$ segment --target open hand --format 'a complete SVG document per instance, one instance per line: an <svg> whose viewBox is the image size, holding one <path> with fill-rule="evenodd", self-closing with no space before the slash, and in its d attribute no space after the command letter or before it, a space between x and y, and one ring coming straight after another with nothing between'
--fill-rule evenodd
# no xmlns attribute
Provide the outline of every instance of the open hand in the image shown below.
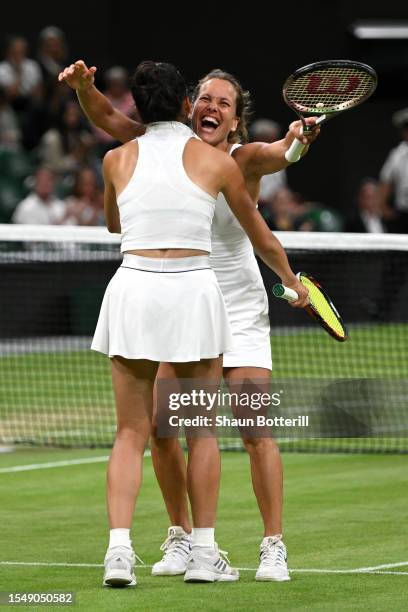
<svg viewBox="0 0 408 612"><path fill-rule="evenodd" d="M88 68L83 60L79 60L64 69L58 76L58 81L65 82L73 89L79 91L83 91L91 87L94 83L94 76L97 69L95 66Z"/></svg>

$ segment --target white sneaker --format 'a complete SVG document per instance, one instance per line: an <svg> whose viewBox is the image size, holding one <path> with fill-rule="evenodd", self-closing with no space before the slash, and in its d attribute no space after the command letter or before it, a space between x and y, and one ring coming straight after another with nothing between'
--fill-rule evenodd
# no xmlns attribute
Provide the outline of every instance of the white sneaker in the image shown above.
<svg viewBox="0 0 408 612"><path fill-rule="evenodd" d="M164 543L161 545L160 550L164 551L163 559L153 565L152 572L152 576L171 576L185 574L188 559L191 551L192 540L191 535L186 533L182 527L178 526L171 526L168 530L168 536Z"/></svg>
<svg viewBox="0 0 408 612"><path fill-rule="evenodd" d="M235 581L239 580L239 571L230 567L226 552L219 550L216 542L213 548L201 547L193 546L190 557L188 561L184 579L185 582L212 582Z"/></svg>
<svg viewBox="0 0 408 612"><path fill-rule="evenodd" d="M274 536L270 537L265 537L260 546L260 564L255 577L255 581L289 581L290 579L287 564L287 555L286 548L280 536Z"/></svg>
<svg viewBox="0 0 408 612"><path fill-rule="evenodd" d="M134 586L137 584L135 575L133 570L134 568L136 555L132 549L124 546L117 546L108 549L104 560L105 570L103 582L103 586L119 587Z"/></svg>

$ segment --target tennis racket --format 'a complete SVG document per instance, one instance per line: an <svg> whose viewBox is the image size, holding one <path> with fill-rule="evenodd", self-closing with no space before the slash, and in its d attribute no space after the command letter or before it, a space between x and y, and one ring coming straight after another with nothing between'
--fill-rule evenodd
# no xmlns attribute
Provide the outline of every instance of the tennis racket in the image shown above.
<svg viewBox="0 0 408 612"><path fill-rule="evenodd" d="M307 65L295 71L285 82L283 86L283 97L287 105L297 113L302 122L304 132L309 131L314 128L305 123L305 117L310 115L317 116L316 125L320 125L337 115L362 103L372 95L377 85L377 76L375 70L366 64L347 60L328 60ZM298 161L306 146L296 138L285 155L286 160L292 163Z"/></svg>
<svg viewBox="0 0 408 612"><path fill-rule="evenodd" d="M338 312L330 298L318 281L308 274L301 272L296 275L302 283L309 291L309 296L310 304L305 308L309 315L318 321L322 326L332 337L341 342L347 340L348 336L347 330ZM272 290L275 297L284 299L290 302L298 299L298 293L295 291L279 283L274 285Z"/></svg>

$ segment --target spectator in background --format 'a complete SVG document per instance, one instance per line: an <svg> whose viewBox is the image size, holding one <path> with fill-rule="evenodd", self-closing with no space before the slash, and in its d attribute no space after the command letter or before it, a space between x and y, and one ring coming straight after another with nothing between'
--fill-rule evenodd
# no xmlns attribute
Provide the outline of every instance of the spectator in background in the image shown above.
<svg viewBox="0 0 408 612"><path fill-rule="evenodd" d="M345 227L345 231L351 232L368 233L382 233L386 231L382 217L382 211L380 193L378 182L372 178L367 178L362 181L358 190L356 200L357 208L346 222Z"/></svg>
<svg viewBox="0 0 408 612"><path fill-rule="evenodd" d="M12 223L29 224L44 224L48 225L55 224L59 224L63 221L65 214L65 203L54 196L54 189L55 183L53 173L48 169L44 167L39 167L35 173L33 190L16 208L12 217Z"/></svg>
<svg viewBox="0 0 408 612"><path fill-rule="evenodd" d="M41 70L44 82L46 92L53 91L56 87L58 83L57 77L59 73L65 66L67 55L67 48L65 34L58 28L54 26L48 26L41 31L39 35L37 60Z"/></svg>
<svg viewBox="0 0 408 612"><path fill-rule="evenodd" d="M0 87L0 150L9 149L16 150L20 148L20 146L22 135L15 112L8 102L6 93L4 87Z"/></svg>
<svg viewBox="0 0 408 612"><path fill-rule="evenodd" d="M75 172L81 167L85 165L93 165L95 158L95 154L92 148L94 144L94 139L86 127L79 105L76 101L70 100L64 104L59 115L56 126L47 131L43 136L40 142L38 153L42 163L61 177L67 174L71 174Z"/></svg>
<svg viewBox="0 0 408 612"><path fill-rule="evenodd" d="M24 123L24 144L27 149L31 150L37 147L44 133L58 120L58 116L64 103L73 97L68 88L63 86L57 79L60 68L65 63L66 51L65 36L61 30L53 26L48 26L41 31L39 37L37 58L43 81L43 99L34 99L30 105Z"/></svg>
<svg viewBox="0 0 408 612"><path fill-rule="evenodd" d="M390 152L384 164L380 173L380 190L381 200L385 222L390 232L399 233L408 233L408 107L395 113L392 118L393 125L401 131L402 140L399 145Z"/></svg>
<svg viewBox="0 0 408 612"><path fill-rule="evenodd" d="M66 206L66 210L65 217L63 221L65 224L85 226L96 225L104 225L103 197L103 193L98 183L98 177L94 169L88 167L84 167L77 172L74 185L73 194L65 200Z"/></svg>
<svg viewBox="0 0 408 612"><path fill-rule="evenodd" d="M281 135L281 128L279 124L269 119L259 119L251 124L249 132L251 142L263 142L272 143L280 139ZM264 175L261 180L260 189L259 202L267 204L272 204L273 199L278 190L287 187L286 173L284 169L272 174Z"/></svg>
<svg viewBox="0 0 408 612"><path fill-rule="evenodd" d="M343 221L341 216L335 211L319 203L306 201L300 194L294 192L287 188L282 188L277 191L271 203L263 203L259 210L270 228L274 231L306 231L335 232L342 231L343 227Z"/></svg>
<svg viewBox="0 0 408 612"><path fill-rule="evenodd" d="M48 113L53 117L60 109L62 104L69 98L71 98L70 91L67 87L63 87L57 78L59 73L65 65L67 57L67 49L66 38L64 32L55 26L48 26L39 33L37 60L41 71L44 84L44 90Z"/></svg>
<svg viewBox="0 0 408 612"><path fill-rule="evenodd" d="M293 192L287 188L280 188L274 195L271 201L263 202L259 209L269 228L275 231L293 231L297 229L296 224L296 219L304 213L304 203L300 195Z"/></svg>
<svg viewBox="0 0 408 612"><path fill-rule="evenodd" d="M125 68L118 66L114 66L106 71L104 74L105 87L104 94L112 104L114 108L118 109L124 114L133 118L135 111L135 104L128 85L128 74ZM119 143L103 130L93 125L94 132L98 146L98 153L102 158L108 150Z"/></svg>
<svg viewBox="0 0 408 612"><path fill-rule="evenodd" d="M17 110L27 110L33 99L42 97L42 80L41 71L38 63L31 59L27 58L27 53L28 47L26 39L20 36L12 36L7 39L5 49L5 60L0 63L0 84L5 90L8 98L13 107Z"/></svg>

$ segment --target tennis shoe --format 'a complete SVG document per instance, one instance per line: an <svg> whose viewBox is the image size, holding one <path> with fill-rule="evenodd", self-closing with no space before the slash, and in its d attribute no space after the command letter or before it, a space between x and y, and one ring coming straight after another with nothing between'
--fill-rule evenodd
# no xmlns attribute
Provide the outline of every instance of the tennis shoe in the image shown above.
<svg viewBox="0 0 408 612"><path fill-rule="evenodd" d="M260 546L260 564L255 577L255 581L289 581L290 579L287 564L287 556L286 547L280 536L274 536L270 537L265 537Z"/></svg>
<svg viewBox="0 0 408 612"><path fill-rule="evenodd" d="M104 560L105 570L103 582L103 586L117 587L136 586L137 582L134 572L134 568L136 556L132 548L124 546L117 546L108 549Z"/></svg>
<svg viewBox="0 0 408 612"><path fill-rule="evenodd" d="M230 566L226 551L219 550L216 542L214 547L201 547L193 546L184 577L184 582L230 582L239 580L239 572Z"/></svg>
<svg viewBox="0 0 408 612"><path fill-rule="evenodd" d="M163 558L152 566L152 576L168 576L181 575L185 573L189 556L191 551L192 541L191 535L187 534L181 526L171 526L168 530L168 536L159 549L164 552Z"/></svg>

